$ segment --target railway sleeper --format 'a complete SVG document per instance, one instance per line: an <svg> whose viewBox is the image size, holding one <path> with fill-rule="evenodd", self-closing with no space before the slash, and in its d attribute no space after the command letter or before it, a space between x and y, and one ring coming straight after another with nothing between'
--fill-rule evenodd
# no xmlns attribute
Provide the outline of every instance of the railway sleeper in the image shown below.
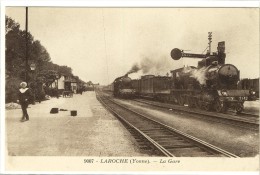
<svg viewBox="0 0 260 175"><path fill-rule="evenodd" d="M140 139L144 138L139 135L141 134L136 133L138 134L133 134L131 133L134 138L136 139Z"/></svg>
<svg viewBox="0 0 260 175"><path fill-rule="evenodd" d="M169 149L182 148L192 148L197 147L195 145L187 144L178 144L174 145L168 144L161 144L161 147L162 145L165 149Z"/></svg>
<svg viewBox="0 0 260 175"><path fill-rule="evenodd" d="M132 123L133 125L136 124L134 125L138 126L139 129L148 130L157 129L161 129L161 127L156 125L157 124L151 123L149 123L145 121L142 122L145 124L139 123L141 122L138 123Z"/></svg>
<svg viewBox="0 0 260 175"><path fill-rule="evenodd" d="M170 135L169 137L165 138L166 137L161 137L160 139L160 137L156 140L161 140L159 139L163 140L167 139L168 140L186 140L181 137L174 135Z"/></svg>
<svg viewBox="0 0 260 175"><path fill-rule="evenodd" d="M145 132L156 131L163 131L165 129L159 128L153 128L149 129L144 129L141 131Z"/></svg>
<svg viewBox="0 0 260 175"><path fill-rule="evenodd" d="M132 135L135 139L137 143L139 148L144 150L148 150L155 149L151 147L151 143L139 133L135 131L134 133L131 133Z"/></svg>
<svg viewBox="0 0 260 175"><path fill-rule="evenodd" d="M169 135L164 133L155 133L157 132L152 133L148 132L144 132L145 134L151 137L160 138L160 137L163 138L167 137L167 138L172 136L173 135Z"/></svg>
<svg viewBox="0 0 260 175"><path fill-rule="evenodd" d="M155 140L159 143L161 144L165 144L168 145L166 144L171 145L195 145L193 144L192 143L181 140L171 140L165 141L167 140L161 141Z"/></svg>
<svg viewBox="0 0 260 175"><path fill-rule="evenodd" d="M138 135L139 133L135 130L132 128L125 128L133 135Z"/></svg>
<svg viewBox="0 0 260 175"><path fill-rule="evenodd" d="M160 133L156 132L158 133L154 132L150 133L152 132L144 132L145 134L151 137L156 137L156 138L160 137L164 138L165 137L169 137L172 135L168 135L164 133L158 132Z"/></svg>
<svg viewBox="0 0 260 175"><path fill-rule="evenodd" d="M146 146L139 146L140 149L145 150L153 150L150 146L144 145Z"/></svg>
<svg viewBox="0 0 260 175"><path fill-rule="evenodd" d="M127 131L134 132L135 130L135 129L127 125L125 125L125 128L129 130Z"/></svg>
<svg viewBox="0 0 260 175"><path fill-rule="evenodd" d="M221 154L210 154L208 155L203 156L205 157L227 157L225 155Z"/></svg>
<svg viewBox="0 0 260 175"><path fill-rule="evenodd" d="M170 144L174 145L179 144L192 144L189 142L185 141L181 139L168 139L166 140L156 139L154 140L161 144Z"/></svg>
<svg viewBox="0 0 260 175"><path fill-rule="evenodd" d="M145 140L144 139L146 140L142 135L138 133L138 134L135 135L135 139Z"/></svg>
<svg viewBox="0 0 260 175"><path fill-rule="evenodd" d="M187 154L191 154L193 152L207 152L209 154L214 154L210 152L208 152L205 150L199 147L195 146L193 147L187 147L175 148L167 149L172 153L176 153Z"/></svg>
<svg viewBox="0 0 260 175"><path fill-rule="evenodd" d="M194 153L184 153L183 155L181 152L179 156L184 157L206 157L207 156L208 158L209 153L205 152L198 152Z"/></svg>
<svg viewBox="0 0 260 175"><path fill-rule="evenodd" d="M173 142L172 140L166 139L155 139L153 138L156 142L164 144L162 143L166 143ZM174 142L179 141L181 140L174 140Z"/></svg>
<svg viewBox="0 0 260 175"><path fill-rule="evenodd" d="M151 127L147 128L149 127L142 127L144 128L139 128L140 130L145 131L166 131L165 128Z"/></svg>
<svg viewBox="0 0 260 175"><path fill-rule="evenodd" d="M126 128L137 141L139 139L140 140L145 138L137 131L133 128L125 124L124 125Z"/></svg>
<svg viewBox="0 0 260 175"><path fill-rule="evenodd" d="M188 142L185 142L181 139L173 139L175 140L171 139L173 140L165 139L155 139L158 143L163 144L185 144Z"/></svg>
<svg viewBox="0 0 260 175"><path fill-rule="evenodd" d="M138 144L140 147L145 146L149 146L150 143L143 140L139 142L138 143Z"/></svg>
<svg viewBox="0 0 260 175"><path fill-rule="evenodd" d="M158 142L162 141L160 142L165 141L169 141L167 142L171 141L175 140L175 139L169 136L150 136L152 139Z"/></svg>
<svg viewBox="0 0 260 175"><path fill-rule="evenodd" d="M156 134L169 135L169 132L161 130L156 130L152 131L154 130L147 131L143 131L143 130L141 131L145 133Z"/></svg>
<svg viewBox="0 0 260 175"><path fill-rule="evenodd" d="M148 144L151 143L146 140L147 139L142 138L144 139L139 138L135 140L137 141L136 142L139 144Z"/></svg>
<svg viewBox="0 0 260 175"><path fill-rule="evenodd" d="M153 135L152 137L159 140L160 139L166 139L171 140L172 139L173 140L179 138L182 140L184 140L182 138L173 136L174 135Z"/></svg>
<svg viewBox="0 0 260 175"><path fill-rule="evenodd" d="M151 127L143 126L137 126L139 130L140 129L142 131L149 131L158 130L162 130L162 128Z"/></svg>
<svg viewBox="0 0 260 175"><path fill-rule="evenodd" d="M132 122L130 123L136 126L138 126L139 129L147 130L156 129L161 129L161 127L153 123L145 121L142 122L144 123L140 123L141 121L137 122Z"/></svg>
<svg viewBox="0 0 260 175"><path fill-rule="evenodd" d="M186 142L188 141L181 139L183 138L179 138L177 137L178 138L168 139L159 139L161 138L155 139L155 140L161 143L165 143L178 144L187 144L187 143L191 144L191 142Z"/></svg>
<svg viewBox="0 0 260 175"><path fill-rule="evenodd" d="M166 137L173 136L171 134L159 132L143 132L146 133L148 135L150 135L156 137Z"/></svg>

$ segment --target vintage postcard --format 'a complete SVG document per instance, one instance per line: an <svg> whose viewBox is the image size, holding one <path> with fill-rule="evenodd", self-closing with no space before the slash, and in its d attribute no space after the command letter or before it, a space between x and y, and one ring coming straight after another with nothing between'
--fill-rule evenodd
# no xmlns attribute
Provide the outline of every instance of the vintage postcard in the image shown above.
<svg viewBox="0 0 260 175"><path fill-rule="evenodd" d="M177 173L181 174L199 172L259 172L259 7L254 5L244 6L190 6L179 5L161 6L111 6L66 4L61 6L49 3L39 5L24 3L17 4L4 2L2 7L1 26L1 86L1 141L2 155L1 172L15 174L26 173L74 173L126 173L130 174L141 173Z"/></svg>

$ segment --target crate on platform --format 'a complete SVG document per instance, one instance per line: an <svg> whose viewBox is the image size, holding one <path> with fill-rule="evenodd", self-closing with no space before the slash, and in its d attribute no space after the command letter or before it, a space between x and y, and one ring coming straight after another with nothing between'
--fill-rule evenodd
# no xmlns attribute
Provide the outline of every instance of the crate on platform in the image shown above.
<svg viewBox="0 0 260 175"><path fill-rule="evenodd" d="M52 108L50 112L52 114L58 113L59 109L60 108Z"/></svg>
<svg viewBox="0 0 260 175"><path fill-rule="evenodd" d="M76 110L72 110L71 112L71 116L77 116L77 111Z"/></svg>

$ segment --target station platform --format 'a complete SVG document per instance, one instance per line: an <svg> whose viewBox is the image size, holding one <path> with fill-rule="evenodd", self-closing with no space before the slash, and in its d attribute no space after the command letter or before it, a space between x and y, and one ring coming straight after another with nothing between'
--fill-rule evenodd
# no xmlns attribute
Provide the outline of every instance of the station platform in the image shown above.
<svg viewBox="0 0 260 175"><path fill-rule="evenodd" d="M21 109L11 109L5 111L6 123L6 132L7 150L9 156L125 156L129 157L134 156L148 156L139 150L137 144L130 134L118 120L104 108L96 98L95 92L89 91L82 94L76 94L71 98L53 98L49 100L29 106L28 111L31 120L24 122L20 122L22 111ZM50 114L51 108L60 108L59 112L55 114ZM77 116L71 116L70 110L77 110Z"/></svg>

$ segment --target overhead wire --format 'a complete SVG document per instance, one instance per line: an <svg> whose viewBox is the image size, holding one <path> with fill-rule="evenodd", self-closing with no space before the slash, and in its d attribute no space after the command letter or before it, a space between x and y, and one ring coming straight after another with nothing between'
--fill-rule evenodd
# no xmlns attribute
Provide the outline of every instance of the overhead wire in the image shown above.
<svg viewBox="0 0 260 175"><path fill-rule="evenodd" d="M210 47L208 45L206 48L202 53L203 54L206 50L207 49Z"/></svg>
<svg viewBox="0 0 260 175"><path fill-rule="evenodd" d="M103 36L105 47L105 54L106 64L107 78L107 83L108 85L110 81L109 81L108 66L108 59L107 48L106 33L105 23L104 14L103 7L102 10L102 15L103 29Z"/></svg>

